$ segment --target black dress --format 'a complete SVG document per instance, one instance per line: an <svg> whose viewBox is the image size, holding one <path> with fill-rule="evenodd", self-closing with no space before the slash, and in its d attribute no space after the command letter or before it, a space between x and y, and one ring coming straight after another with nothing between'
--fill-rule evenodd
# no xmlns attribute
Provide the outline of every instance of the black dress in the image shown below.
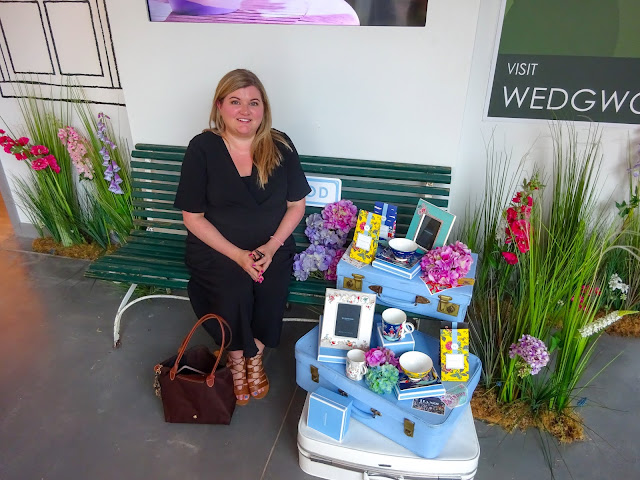
<svg viewBox="0 0 640 480"><path fill-rule="evenodd" d="M293 151L276 142L283 157L281 165L276 167L263 190L257 185L257 170L255 165L249 178L240 176L222 138L211 132L205 132L193 138L188 147L183 161L180 180L174 204L178 209L194 213L204 213L205 218L214 225L225 238L238 247L250 251L267 243L278 227L286 211L286 201L300 201L311 191L301 167L297 152L288 138ZM215 313L226 319L232 329L232 342L229 350L243 350L246 357L256 356L258 350L253 337L270 347L278 346L296 242L291 235L284 243L277 251L264 275L263 283L257 283L235 262L207 245L189 231L186 241L185 262L191 274L188 291L193 310L199 318L208 313ZM203 325L219 345L221 341L218 321L209 321Z"/></svg>

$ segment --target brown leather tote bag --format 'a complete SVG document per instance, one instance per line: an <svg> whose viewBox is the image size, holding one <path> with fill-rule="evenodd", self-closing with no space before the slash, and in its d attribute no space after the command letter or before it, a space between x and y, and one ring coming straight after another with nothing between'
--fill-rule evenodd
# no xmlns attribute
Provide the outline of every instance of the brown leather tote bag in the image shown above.
<svg viewBox="0 0 640 480"><path fill-rule="evenodd" d="M183 341L176 355L155 366L156 385L156 394L161 397L164 410L165 421L174 423L229 424L236 405L236 398L233 387L233 379L231 371L225 366L219 366L224 349L230 344L231 330L226 321L218 315L208 314L198 320ZM215 318L219 322L222 333L222 344L217 358L205 345L186 348L196 329L207 320ZM229 331L229 341L225 343L225 330Z"/></svg>

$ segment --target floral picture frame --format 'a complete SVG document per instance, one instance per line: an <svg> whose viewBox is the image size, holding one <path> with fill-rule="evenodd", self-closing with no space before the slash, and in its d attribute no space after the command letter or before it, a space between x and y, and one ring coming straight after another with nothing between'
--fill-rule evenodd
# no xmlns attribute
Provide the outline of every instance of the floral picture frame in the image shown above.
<svg viewBox="0 0 640 480"><path fill-rule="evenodd" d="M333 289L327 288L325 295L325 305L320 328L319 343L320 350L328 348L347 351L356 348L364 350L368 350L370 346L376 299L376 295L346 290Z"/></svg>
<svg viewBox="0 0 640 480"><path fill-rule="evenodd" d="M450 233L456 217L452 214L439 207L430 203L423 199L419 199L417 206L407 232L406 238L413 240L423 251L428 251L446 244L448 237Z"/></svg>

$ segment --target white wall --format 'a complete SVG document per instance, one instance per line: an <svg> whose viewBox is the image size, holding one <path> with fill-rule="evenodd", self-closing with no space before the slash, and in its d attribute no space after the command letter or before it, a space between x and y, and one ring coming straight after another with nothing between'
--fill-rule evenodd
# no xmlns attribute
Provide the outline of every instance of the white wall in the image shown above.
<svg viewBox="0 0 640 480"><path fill-rule="evenodd" d="M144 1L111 0L109 9L116 51L134 140L140 142L186 145L190 138L207 126L211 100L218 80L229 70L240 67L248 68L256 72L266 86L274 111L274 126L288 133L301 153L406 162L451 165L455 160L461 130L479 0L456 1L433 0L428 3L427 28L370 27L337 27L325 26L149 23Z"/></svg>

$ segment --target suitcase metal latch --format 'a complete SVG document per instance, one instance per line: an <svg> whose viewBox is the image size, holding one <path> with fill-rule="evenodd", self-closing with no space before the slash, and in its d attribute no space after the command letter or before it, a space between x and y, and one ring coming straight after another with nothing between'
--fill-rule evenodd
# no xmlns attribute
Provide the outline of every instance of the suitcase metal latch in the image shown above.
<svg viewBox="0 0 640 480"><path fill-rule="evenodd" d="M409 419L405 418L404 421L404 431L405 435L409 437L413 437L414 433L414 426L415 426L414 422L410 421Z"/></svg>
<svg viewBox="0 0 640 480"><path fill-rule="evenodd" d="M310 365L311 378L313 382L319 383L319 374L318 369L316 366L312 365Z"/></svg>
<svg viewBox="0 0 640 480"><path fill-rule="evenodd" d="M452 297L445 295L439 295L440 300L438 304L437 311L444 314L456 317L458 316L460 305L453 303L451 303Z"/></svg>
<svg viewBox="0 0 640 480"><path fill-rule="evenodd" d="M353 273L351 278L345 276L343 279L343 288L356 291L362 291L362 280L364 279L364 275Z"/></svg>

